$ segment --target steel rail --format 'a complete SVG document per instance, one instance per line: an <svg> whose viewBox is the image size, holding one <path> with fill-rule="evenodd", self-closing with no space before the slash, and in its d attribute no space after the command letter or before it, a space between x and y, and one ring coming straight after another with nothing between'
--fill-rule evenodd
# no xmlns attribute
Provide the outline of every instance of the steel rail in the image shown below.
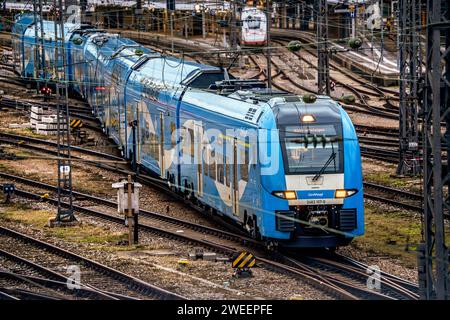
<svg viewBox="0 0 450 320"><path fill-rule="evenodd" d="M0 226L0 233L13 238L35 245L60 256L64 258L76 261L90 267L111 278L121 282L148 296L160 299L184 300L185 298L179 295L143 281L139 279L85 257L68 251L51 244L2 226ZM31 199L40 199L39 195L34 194L18 190L18 194ZM48 201L53 204L58 203L53 199L53 201ZM83 208L77 207L78 211ZM91 212L93 210L84 209Z"/></svg>

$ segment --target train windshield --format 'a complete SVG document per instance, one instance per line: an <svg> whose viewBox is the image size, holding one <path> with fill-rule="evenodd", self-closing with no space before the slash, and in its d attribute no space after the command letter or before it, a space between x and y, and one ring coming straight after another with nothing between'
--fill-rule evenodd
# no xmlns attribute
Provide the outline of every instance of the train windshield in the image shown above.
<svg viewBox="0 0 450 320"><path fill-rule="evenodd" d="M343 148L342 137L342 126L338 123L332 124L315 124L303 126L285 126L280 135L283 142L283 153L285 169L286 174L302 174L300 173L314 174L322 170L325 173L338 173L343 172L343 157L342 152Z"/></svg>
<svg viewBox="0 0 450 320"><path fill-rule="evenodd" d="M250 17L246 19L247 27L250 29L259 29L261 26L261 18L254 17Z"/></svg>

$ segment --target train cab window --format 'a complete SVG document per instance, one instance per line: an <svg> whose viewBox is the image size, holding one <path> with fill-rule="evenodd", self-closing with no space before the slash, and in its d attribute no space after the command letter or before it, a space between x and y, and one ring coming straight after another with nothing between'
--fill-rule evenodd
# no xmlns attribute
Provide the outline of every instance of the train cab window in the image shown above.
<svg viewBox="0 0 450 320"><path fill-rule="evenodd" d="M323 173L338 173L343 172L343 157L342 126L338 123L334 124L319 124L304 126L286 126L282 133L283 137L283 154L286 174L312 173L316 173L323 169Z"/></svg>
<svg viewBox="0 0 450 320"><path fill-rule="evenodd" d="M250 29L260 29L261 25L261 18L250 17L246 20L247 26Z"/></svg>

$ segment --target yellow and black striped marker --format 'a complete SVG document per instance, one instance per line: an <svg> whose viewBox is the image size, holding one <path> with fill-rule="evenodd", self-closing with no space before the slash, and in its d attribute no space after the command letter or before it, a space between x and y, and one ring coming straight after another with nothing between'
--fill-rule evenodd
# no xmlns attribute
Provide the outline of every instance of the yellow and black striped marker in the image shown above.
<svg viewBox="0 0 450 320"><path fill-rule="evenodd" d="M70 123L70 127L73 129L78 129L82 127L83 126L83 122L79 119L72 119Z"/></svg>
<svg viewBox="0 0 450 320"><path fill-rule="evenodd" d="M234 257L232 261L232 266L233 268L242 269L250 268L254 266L256 262L256 258L255 257L252 253L246 251L242 251Z"/></svg>

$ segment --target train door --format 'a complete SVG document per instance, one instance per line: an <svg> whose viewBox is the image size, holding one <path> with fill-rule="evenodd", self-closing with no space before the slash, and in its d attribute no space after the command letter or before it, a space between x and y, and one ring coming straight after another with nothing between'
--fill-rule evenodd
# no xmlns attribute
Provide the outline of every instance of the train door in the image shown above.
<svg viewBox="0 0 450 320"><path fill-rule="evenodd" d="M165 164L164 145L165 141L164 134L164 113L160 111L159 122L159 154L160 164L159 162L160 170L160 177L162 178L166 178L165 175Z"/></svg>
<svg viewBox="0 0 450 320"><path fill-rule="evenodd" d="M131 162L136 162L137 144L136 146L137 140L136 131L137 109L137 101L135 100L123 105L125 108L124 112L126 115L124 126L126 128L125 141L126 145L125 150L126 148L126 153Z"/></svg>
<svg viewBox="0 0 450 320"><path fill-rule="evenodd" d="M239 215L239 190L238 167L238 146L237 139L235 136L232 141L233 141L232 146L233 153L232 158L232 162L230 165L230 177L231 181L230 185L231 189L230 190L231 194L232 206L232 212L235 216Z"/></svg>
<svg viewBox="0 0 450 320"><path fill-rule="evenodd" d="M118 133L120 144L123 148L127 148L126 133L126 125L127 127L126 118L126 107L124 104L124 97L121 93L120 87L116 86L116 99L118 114L119 126L118 130L119 129Z"/></svg>
<svg viewBox="0 0 450 320"><path fill-rule="evenodd" d="M145 104L145 103L135 100L136 106L136 125L137 123L136 132L136 140L137 138L136 144L137 142L136 150L137 154L136 155L136 160L137 164L141 164L141 120Z"/></svg>
<svg viewBox="0 0 450 320"><path fill-rule="evenodd" d="M196 172L197 178L197 192L198 196L203 196L204 173L203 166L203 155L204 151L203 144L203 128L201 124L195 123L194 126L194 137L195 155L194 159L196 168L197 168Z"/></svg>

